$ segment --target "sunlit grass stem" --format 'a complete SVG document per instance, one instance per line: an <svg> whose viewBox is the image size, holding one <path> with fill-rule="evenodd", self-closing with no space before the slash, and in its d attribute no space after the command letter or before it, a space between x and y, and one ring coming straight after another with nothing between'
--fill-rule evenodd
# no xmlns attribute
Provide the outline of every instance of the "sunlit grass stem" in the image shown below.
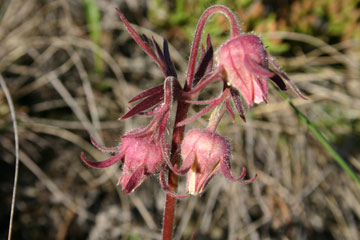
<svg viewBox="0 0 360 240"><path fill-rule="evenodd" d="M360 179L347 163L340 155L331 145L328 141L312 122L297 108L287 96L285 93L284 93L279 89L278 88L278 92L283 99L286 100L293 109L297 115L300 120L305 123L308 128L314 135L317 140L326 150L334 159L347 174L358 184L360 184Z"/></svg>
<svg viewBox="0 0 360 240"><path fill-rule="evenodd" d="M0 85L4 93L7 100L12 120L14 133L15 147L15 170L13 188L12 199L11 203L10 216L8 234L8 240L11 240L12 236L13 221L14 215L15 205L17 186L19 170L19 139L17 125L15 110L15 108L9 91L6 83L4 79L0 73Z"/></svg>

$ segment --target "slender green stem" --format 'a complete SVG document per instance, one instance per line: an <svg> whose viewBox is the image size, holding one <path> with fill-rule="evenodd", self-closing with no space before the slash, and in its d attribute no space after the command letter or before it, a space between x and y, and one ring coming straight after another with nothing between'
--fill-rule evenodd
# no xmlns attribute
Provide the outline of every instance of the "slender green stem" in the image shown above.
<svg viewBox="0 0 360 240"><path fill-rule="evenodd" d="M349 174L352 179L357 183L360 184L360 179L347 163L331 145L318 129L312 123L292 102L282 91L278 89L278 91L281 96L284 100L286 100L296 113L300 120L304 122L307 126L310 131L315 135L315 137L319 142L327 151L347 174Z"/></svg>
<svg viewBox="0 0 360 240"><path fill-rule="evenodd" d="M100 45L101 37L101 17L99 8L95 0L83 0L83 3L85 8L86 20L89 30L91 39L95 44ZM97 50L94 50L94 61L95 69L96 73L102 74L104 71L104 63Z"/></svg>

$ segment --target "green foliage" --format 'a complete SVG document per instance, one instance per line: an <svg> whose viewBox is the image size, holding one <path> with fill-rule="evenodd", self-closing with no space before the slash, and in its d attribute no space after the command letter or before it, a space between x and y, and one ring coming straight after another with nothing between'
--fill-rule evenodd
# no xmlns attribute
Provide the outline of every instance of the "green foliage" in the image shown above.
<svg viewBox="0 0 360 240"><path fill-rule="evenodd" d="M203 11L209 6L215 4L222 4L229 5L229 0L217 1L200 0L198 1L180 0L176 1L174 8L172 9L167 5L165 1L161 0L152 0L151 6L149 9L149 18L153 23L159 27L164 28L176 28L177 31L179 31L183 38L186 38L189 42L193 37L197 22ZM216 43L225 40L227 26L225 26L213 20L219 16L211 17L210 22L205 26L206 32L210 33L214 39ZM182 29L177 29L179 26ZM159 14L160 11L163 14Z"/></svg>
<svg viewBox="0 0 360 240"><path fill-rule="evenodd" d="M100 11L96 2L96 0L83 0L83 2L85 10L86 20L89 30L91 39L95 44L100 45L101 37L101 18ZM104 64L101 57L94 50L94 56L95 72L101 75L104 71Z"/></svg>
<svg viewBox="0 0 360 240"><path fill-rule="evenodd" d="M296 1L290 6L288 17L287 15L289 29L313 35L327 40L331 37L335 37L341 40L346 40L352 38L358 37L360 32L360 10L358 6L360 2L359 0L350 0L338 1L320 0L316 1L306 0Z"/></svg>
<svg viewBox="0 0 360 240"><path fill-rule="evenodd" d="M276 5L276 1L226 0L200 0L198 1L182 0L175 1L175 5L170 7L167 1L161 0L151 0L149 11L149 19L156 25L161 28L171 29L175 31L177 37L181 36L189 41L192 39L197 21L204 9L213 4L223 4L235 11L240 18L241 24L244 31L254 31L259 34L267 32L284 31L297 32L309 34L327 41L336 41L346 40L360 37L360 17L359 0L348 0L340 1L320 0L316 1L310 0L304 0L294 1L288 4ZM206 31L212 35L215 43L220 43L226 39L227 24L225 19L217 15L210 20L206 27ZM269 51L275 53L286 53L290 48L288 44L279 40L263 39L269 48Z"/></svg>
<svg viewBox="0 0 360 240"><path fill-rule="evenodd" d="M131 234L129 233L125 238L125 240L150 240L150 238L145 238L142 236L140 235L142 234L138 234L134 233L136 234L131 233Z"/></svg>

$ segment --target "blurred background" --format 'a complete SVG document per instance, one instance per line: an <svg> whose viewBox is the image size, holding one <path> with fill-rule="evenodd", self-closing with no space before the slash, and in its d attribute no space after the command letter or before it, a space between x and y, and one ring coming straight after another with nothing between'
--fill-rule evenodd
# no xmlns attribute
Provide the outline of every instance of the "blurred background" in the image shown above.
<svg viewBox="0 0 360 240"><path fill-rule="evenodd" d="M118 7L139 32L161 41L163 37L169 40L171 55L179 74L179 81L183 83L192 38L198 18L205 9L213 4L225 4L239 16L243 31L255 32L263 39L269 50L294 82L311 100L300 100L291 90L287 92L296 106L312 120L356 173L360 175L360 0L298 0L235 0L197 0L151 0L145 1L117 0L1 0L0 5L0 73L8 87L15 105L20 137L20 169L12 239L161 239L161 225L165 195L160 186L157 176L150 177L129 197L115 185L121 173L119 165L103 170L90 169L81 162L80 153L84 152L90 159L100 161L109 157L92 147L88 136L93 136L102 144L109 146L118 145L121 135L134 128L145 125L149 120L138 116L122 121L117 120L131 106L127 101L142 90L162 83L163 78L157 66L140 49L125 30L114 8ZM176 217L175 239L189 239L192 232L196 232L195 239L360 239L360 188L334 161L273 87L269 86L270 103L258 105L246 111L247 119L246 125L238 118L234 124L226 115L218 131L231 141L232 149L232 169L239 174L242 167L248 167L248 177L258 173L258 180L248 185L227 182L221 174L213 179L202 196L179 201ZM0 91L0 189L1 195L0 238L5 239L7 235L14 171L14 140L11 116L3 91ZM225 17L217 15L212 17L205 30L211 35L215 48L228 37L228 26ZM215 83L202 95L205 99L218 94L220 90ZM192 127L206 127L206 116L201 120L194 121ZM182 180L179 191L186 191Z"/></svg>

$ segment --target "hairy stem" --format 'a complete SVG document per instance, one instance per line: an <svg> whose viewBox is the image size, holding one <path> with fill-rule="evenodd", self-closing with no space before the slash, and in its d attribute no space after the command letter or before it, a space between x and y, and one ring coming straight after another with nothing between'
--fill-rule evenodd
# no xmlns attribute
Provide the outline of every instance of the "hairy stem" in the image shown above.
<svg viewBox="0 0 360 240"><path fill-rule="evenodd" d="M190 105L184 101L179 101L176 114L172 139L171 154L170 158L173 165L179 163L179 155L181 142L183 138L184 134L185 126L177 127L176 128L176 124L182 121L186 118ZM164 215L163 220L163 240L171 240L173 231L174 219L176 203L176 199L173 197L167 194L166 199ZM176 174L169 170L168 179L168 186L172 192L177 192L178 178Z"/></svg>
<svg viewBox="0 0 360 240"><path fill-rule="evenodd" d="M187 90L191 89L196 65L196 61L200 44L202 32L205 25L209 17L215 13L220 13L226 16L230 23L231 35L233 37L240 34L240 28L237 21L236 17L232 11L226 7L221 5L215 5L210 7L203 13L198 22L194 38L192 43L192 47L190 56L189 61L187 73L186 84L184 89Z"/></svg>

